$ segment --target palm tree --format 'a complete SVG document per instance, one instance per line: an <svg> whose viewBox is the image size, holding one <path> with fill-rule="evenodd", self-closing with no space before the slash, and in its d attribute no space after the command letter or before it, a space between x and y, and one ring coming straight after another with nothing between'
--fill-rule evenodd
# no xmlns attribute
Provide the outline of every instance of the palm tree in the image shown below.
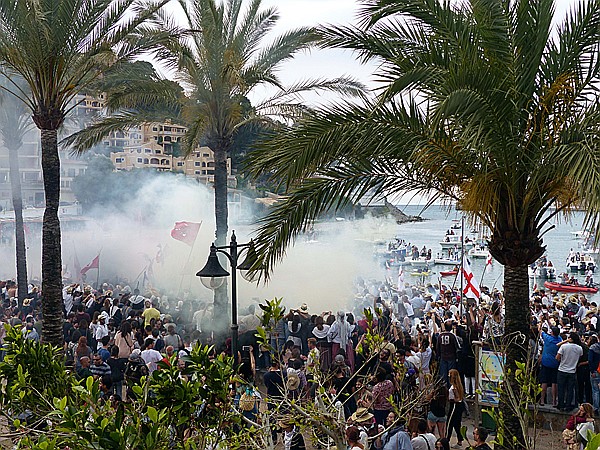
<svg viewBox="0 0 600 450"><path fill-rule="evenodd" d="M2 92L0 96L0 134L9 156L9 174L13 208L15 219L15 246L18 302L20 306L28 293L26 247L23 214L23 204L21 184L21 176L19 166L19 151L23 144L23 139L25 135L33 126L29 112L24 103L12 95ZM18 83L19 89L27 91L21 79ZM9 82L5 77L0 82L3 86L7 86Z"/></svg>
<svg viewBox="0 0 600 450"><path fill-rule="evenodd" d="M269 172L274 179L286 181L289 196L260 223L257 239L258 265L267 268L266 277L296 235L322 212L359 200L366 192L399 193L412 190L438 198L455 200L470 217L479 219L492 230L489 248L494 258L504 265L505 321L507 336L524 340L529 335L530 317L527 266L544 253L543 237L553 216L570 213L574 204L587 210L586 224L597 231L600 219L600 160L598 156L600 108L595 92L599 81L600 1L579 2L558 28L553 28L554 1L550 0L499 0L456 2L432 0L363 0L360 27L329 27L322 30L324 45L355 50L363 60L379 62L378 76L384 83L377 100L365 105L340 105L319 111L266 142L263 148L251 155L249 163L254 174ZM503 398L505 446L512 446L512 436L518 437L516 446L524 445L527 431L509 410ZM512 371L525 356L523 346L513 345L507 349L507 365Z"/></svg>
<svg viewBox="0 0 600 450"><path fill-rule="evenodd" d="M95 79L114 68L118 62L129 60L154 47L157 42L168 38L168 34L152 25L163 18L159 10L166 1L120 0L0 0L0 71L12 84L3 88L26 104L41 135L42 168L46 201L42 234L42 248L43 334L44 340L56 345L62 345L62 324L61 231L58 215L60 188L60 162L58 154L58 132L68 114L75 106L77 95L84 92ZM17 75L24 79L29 91L23 91L13 79Z"/></svg>
<svg viewBox="0 0 600 450"><path fill-rule="evenodd" d="M241 0L194 0L181 3L191 37L174 49L165 49L163 62L170 62L173 67L177 67L179 80L191 93L177 111L180 115L171 118L189 127L184 150L189 154L203 139L213 151L215 160L214 177L216 234L216 245L225 245L228 230L227 181L227 159L231 152L236 131L249 122L275 116L286 118L297 117L307 111L297 96L303 92L323 90L355 95L362 94L363 88L359 83L344 77L332 80L315 79L284 87L277 74L282 64L314 45L316 37L312 29L302 28L289 31L265 44L279 17L275 8L261 9L262 0L251 0L244 12ZM162 86L152 87L152 80L141 80L141 86L124 89L109 101L112 116L67 140L79 149L89 148L111 131L137 125L142 121L156 120L159 108L148 108L148 105L164 103L169 110L177 99L171 92L161 96ZM259 86L269 86L277 90L272 96L252 108L248 108L247 96ZM227 286L223 285L215 294L215 318L228 317ZM132 98L133 91L138 93L137 98ZM170 57L169 50L175 50Z"/></svg>

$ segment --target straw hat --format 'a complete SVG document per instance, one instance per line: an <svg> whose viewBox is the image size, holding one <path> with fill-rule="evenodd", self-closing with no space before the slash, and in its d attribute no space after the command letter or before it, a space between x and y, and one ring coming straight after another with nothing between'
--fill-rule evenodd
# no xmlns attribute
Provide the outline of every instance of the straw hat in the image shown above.
<svg viewBox="0 0 600 450"><path fill-rule="evenodd" d="M288 374L287 379L286 386L288 390L292 391L297 390L300 384L300 380L297 374L293 373L289 373L291 374Z"/></svg>
<svg viewBox="0 0 600 450"><path fill-rule="evenodd" d="M352 421L358 423L369 421L374 417L373 414L370 413L368 409L363 407L359 407L351 416Z"/></svg>
<svg viewBox="0 0 600 450"><path fill-rule="evenodd" d="M288 427L289 426L293 426L294 424L294 420L292 416L290 415L285 415L277 422L279 427L284 428Z"/></svg>

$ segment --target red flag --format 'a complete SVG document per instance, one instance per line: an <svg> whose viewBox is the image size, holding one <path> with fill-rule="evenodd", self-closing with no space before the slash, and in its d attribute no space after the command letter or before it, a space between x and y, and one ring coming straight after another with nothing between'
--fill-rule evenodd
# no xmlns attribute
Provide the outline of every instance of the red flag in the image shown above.
<svg viewBox="0 0 600 450"><path fill-rule="evenodd" d="M99 256L101 255L97 255L90 263L81 269L80 273L83 275L87 273L90 269L99 269Z"/></svg>
<svg viewBox="0 0 600 450"><path fill-rule="evenodd" d="M175 239L183 242L190 246L193 246L201 225L201 223L187 222L176 222L174 227L171 231L171 236Z"/></svg>

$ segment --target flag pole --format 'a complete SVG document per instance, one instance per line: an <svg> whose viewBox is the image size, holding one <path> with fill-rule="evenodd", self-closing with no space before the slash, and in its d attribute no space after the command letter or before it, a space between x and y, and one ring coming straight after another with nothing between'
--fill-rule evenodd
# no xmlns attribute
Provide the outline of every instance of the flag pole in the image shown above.
<svg viewBox="0 0 600 450"><path fill-rule="evenodd" d="M461 276L460 307L459 309L461 318L462 318L463 314L463 301L464 289L463 285L464 275L463 277L464 271L464 234L465 230L464 223L464 215L462 215L461 220L461 268L460 272Z"/></svg>
<svg viewBox="0 0 600 450"><path fill-rule="evenodd" d="M99 291L99 283L100 265L100 256L103 248L102 246L98 254L98 264L97 271L96 286L96 290Z"/></svg>
<svg viewBox="0 0 600 450"><path fill-rule="evenodd" d="M185 277L187 272L186 269L188 266L190 261L197 237L197 234L193 241L189 252L188 255L186 262L184 263L180 281L180 283L178 292L181 293L182 291L182 286L184 281L184 277Z"/></svg>

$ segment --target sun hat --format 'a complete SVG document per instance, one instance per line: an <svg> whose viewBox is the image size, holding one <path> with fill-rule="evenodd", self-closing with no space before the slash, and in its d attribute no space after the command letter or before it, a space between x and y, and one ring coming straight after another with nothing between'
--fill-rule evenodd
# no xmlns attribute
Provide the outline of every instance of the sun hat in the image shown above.
<svg viewBox="0 0 600 450"><path fill-rule="evenodd" d="M286 386L289 391L292 391L297 390L300 384L300 379L297 374L293 373L289 373L291 374L288 374L287 379Z"/></svg>
<svg viewBox="0 0 600 450"><path fill-rule="evenodd" d="M300 306L299 311L300 311L304 313L308 313L309 309L307 304L305 303L304 303Z"/></svg>
<svg viewBox="0 0 600 450"><path fill-rule="evenodd" d="M368 409L363 407L359 407L351 416L352 421L355 422L359 423L369 421L374 417L372 413L370 413Z"/></svg>
<svg viewBox="0 0 600 450"><path fill-rule="evenodd" d="M292 416L290 415L285 415L277 422L280 428L286 428L287 426L294 425L294 420Z"/></svg>

